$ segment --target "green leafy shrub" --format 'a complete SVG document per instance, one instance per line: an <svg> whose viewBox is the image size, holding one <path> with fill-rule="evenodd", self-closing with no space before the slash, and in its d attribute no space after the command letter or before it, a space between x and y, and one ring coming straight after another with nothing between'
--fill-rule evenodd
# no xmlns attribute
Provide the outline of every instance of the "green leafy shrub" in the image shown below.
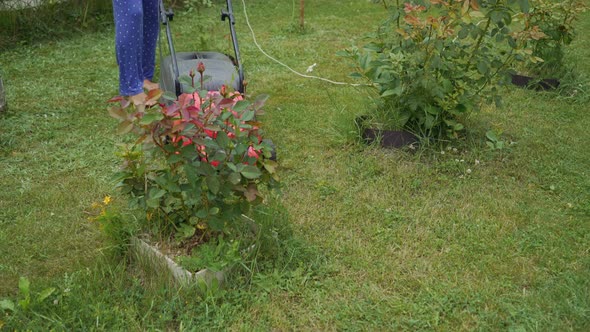
<svg viewBox="0 0 590 332"><path fill-rule="evenodd" d="M112 25L112 0L70 0L62 1L44 0L34 1L0 0L0 49L7 49L20 46L24 43L45 40L52 40L59 37L68 36L81 31L89 31L98 30Z"/></svg>
<svg viewBox="0 0 590 332"><path fill-rule="evenodd" d="M373 41L362 49L352 48L339 54L354 58L360 68L354 76L367 78L376 89L379 96L377 109L369 118L373 125L385 129L404 128L420 136L438 139L447 138L457 138L464 127L464 119L484 101L501 103L498 85L507 82L513 62L530 58L533 53L525 48L527 39L536 37L529 29L515 33L511 28L516 1L506 0L477 1L473 0L452 1L432 0L401 4L398 0L395 6L389 6L390 17L372 37ZM520 0L520 9L526 11L529 6L527 0Z"/></svg>
<svg viewBox="0 0 590 332"><path fill-rule="evenodd" d="M539 75L562 76L564 68L563 60L564 56L563 47L570 44L574 40L576 33L574 27L574 23L580 13L586 10L584 3L578 0L548 1L550 0L531 0L531 11L524 16L526 28L538 29L541 34L541 38L531 39L530 44L533 51L532 55L544 61L535 61L527 63L529 71L535 75Z"/></svg>
<svg viewBox="0 0 590 332"><path fill-rule="evenodd" d="M110 114L120 121L118 131L122 134L133 133L134 143L124 146L121 154L123 165L117 176L118 186L123 194L128 195L131 207L145 211L145 226L152 233L172 236L178 240L194 243L206 242L209 238L226 233L241 222L241 215L249 212L251 206L259 204L263 201L259 187L263 185L273 188L278 184L277 163L271 159L272 147L265 139L255 116L260 113L266 97L261 97L252 102L246 100L237 92L227 92L223 86L221 91L206 91L200 90L182 95L170 105L161 104L151 108L135 107L122 97L111 99L118 104L109 110ZM158 99L162 93L156 90L148 96L153 100Z"/></svg>

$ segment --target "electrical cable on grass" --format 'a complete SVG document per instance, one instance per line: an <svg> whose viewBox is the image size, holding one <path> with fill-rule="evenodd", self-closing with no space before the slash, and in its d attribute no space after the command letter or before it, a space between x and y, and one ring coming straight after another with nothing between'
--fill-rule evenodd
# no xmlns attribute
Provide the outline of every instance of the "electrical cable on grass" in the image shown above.
<svg viewBox="0 0 590 332"><path fill-rule="evenodd" d="M303 74L293 69L279 60L273 57L264 51L257 41L254 31L250 23L249 18L247 12L245 0L241 0L243 5L243 9L246 23L251 33L254 43L262 54L276 63L288 69L288 70L301 77L313 79L316 79L337 85L360 86L368 86L368 84L362 84L342 82L335 81L317 76Z"/></svg>

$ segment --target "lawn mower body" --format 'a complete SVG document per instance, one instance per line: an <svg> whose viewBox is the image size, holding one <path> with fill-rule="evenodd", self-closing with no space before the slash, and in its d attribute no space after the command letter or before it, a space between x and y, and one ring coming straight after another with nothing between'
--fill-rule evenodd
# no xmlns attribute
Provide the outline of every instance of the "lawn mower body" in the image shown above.
<svg viewBox="0 0 590 332"><path fill-rule="evenodd" d="M223 21L228 20L234 52L233 57L217 52L203 52L199 51L183 52L177 52L175 51L170 28L170 22L173 18L173 12L165 8L162 0L160 0L160 18L162 23L166 29L166 36L170 55L161 60L160 69L160 86L163 91L175 93L176 97L190 89L179 81L179 76L188 75L191 71L198 77L197 67L201 61L205 67L204 78L204 89L211 91L218 90L224 85L236 91L243 93L244 89L243 83L244 77L240 56L237 38L234 27L235 24L231 0L226 0L227 8L222 10L221 17ZM194 81L199 82L199 78Z"/></svg>

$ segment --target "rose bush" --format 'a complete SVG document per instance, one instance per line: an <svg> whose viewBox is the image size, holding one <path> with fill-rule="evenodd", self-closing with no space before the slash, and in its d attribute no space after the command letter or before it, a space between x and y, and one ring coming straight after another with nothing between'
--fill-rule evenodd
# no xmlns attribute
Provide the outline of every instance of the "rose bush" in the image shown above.
<svg viewBox="0 0 590 332"><path fill-rule="evenodd" d="M531 6L530 11L524 15L524 22L526 27L537 28L542 34L541 38L530 40L529 43L535 57L542 59L543 61L527 62L527 68L530 75L554 76L558 77L563 76L564 67L564 47L568 45L574 40L576 33L574 24L580 14L588 8L581 0L564 0L560 1L540 0L530 0Z"/></svg>
<svg viewBox="0 0 590 332"><path fill-rule="evenodd" d="M241 220L240 216L248 212L252 206L262 202L261 186L275 187L278 183L277 162L271 159L272 149L270 142L264 139L260 124L256 119L266 98L261 97L250 103L239 92L229 92L223 86L220 91L208 91L198 90L180 95L177 100L168 97L169 103L162 103L150 108L132 106L125 98L117 97L110 100L115 104L108 112L119 121L118 132L122 134L134 134L133 143L123 146L121 154L123 164L116 177L121 192L129 197L130 205L145 212L145 224L152 233L170 235L180 240L204 241L213 236L227 232ZM160 90L149 92L148 99L154 101L163 96Z"/></svg>
<svg viewBox="0 0 590 332"><path fill-rule="evenodd" d="M513 17L518 8L525 13L528 9L528 0L458 0L452 1L434 0L409 2L395 1L395 5L389 6L390 18L380 26L378 32L370 36L371 42L360 49L354 47L338 54L352 58L358 65L358 70L353 76L368 79L378 94L376 109L367 116L370 126L382 129L406 129L420 136L435 139L457 138L464 127L465 120L473 110L477 110L482 101L500 103L499 86L508 82L513 62L531 58L532 51L526 47L526 40L537 37L532 28L525 31L519 25L513 26Z"/></svg>

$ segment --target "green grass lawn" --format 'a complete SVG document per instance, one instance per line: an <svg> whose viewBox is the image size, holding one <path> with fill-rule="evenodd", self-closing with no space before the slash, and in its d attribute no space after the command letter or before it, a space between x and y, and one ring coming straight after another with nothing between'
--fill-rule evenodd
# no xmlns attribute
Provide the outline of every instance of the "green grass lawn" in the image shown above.
<svg viewBox="0 0 590 332"><path fill-rule="evenodd" d="M30 330L201 330L205 329L256 330L497 330L590 331L590 131L590 60L590 13L585 13L578 22L579 37L567 50L567 60L579 74L576 96L505 88L503 109L485 107L470 118L467 140L447 146L430 145L415 152L385 150L358 143L353 119L372 107L370 96L363 88L340 86L298 77L263 56L255 46L244 19L240 0L234 2L238 34L251 95L270 94L263 118L267 135L278 145L283 195L272 200L280 213L275 227L282 239L276 247L281 255L258 264L252 277L236 276L226 289L206 296L193 290L145 286L131 265L104 256L108 243L96 226L87 220L91 204L109 194L118 198L110 179L117 167L115 121L107 115L105 101L117 93L117 72L112 31L31 46L0 54L0 66L6 85L10 110L0 118L0 298L18 299L18 278L28 276L35 293L49 286L57 289L48 302L0 319L8 329ZM259 43L269 53L300 72L316 62L314 74L345 82L351 65L334 53L353 44L363 45L363 34L374 31L385 14L380 6L368 1L323 0L306 3L306 31L297 31L292 1L248 0L248 12ZM178 15L173 24L176 50L193 50L204 43L213 49L228 49L225 26L205 29L206 40L199 38L197 16ZM484 142L487 129L502 130L504 139L515 143L503 151L489 151ZM208 12L215 20L218 8Z"/></svg>

